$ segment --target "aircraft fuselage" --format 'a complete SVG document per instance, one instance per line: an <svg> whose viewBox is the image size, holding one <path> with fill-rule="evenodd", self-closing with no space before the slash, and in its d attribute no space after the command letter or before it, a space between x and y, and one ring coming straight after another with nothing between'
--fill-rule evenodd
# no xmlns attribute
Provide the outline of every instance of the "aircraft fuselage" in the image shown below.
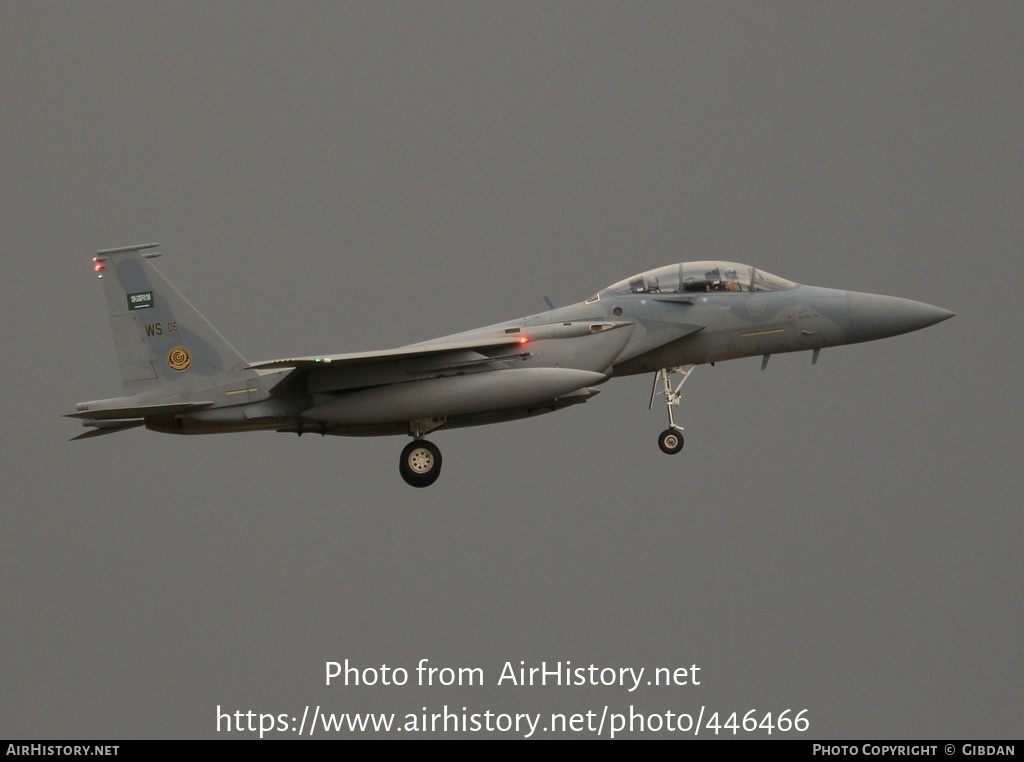
<svg viewBox="0 0 1024 762"><path fill-rule="evenodd" d="M142 425L162 433L197 434L266 430L351 436L410 435L416 440L404 449L399 467L407 483L420 488L434 482L440 470L441 452L422 437L436 429L483 425L548 413L590 400L608 378L655 372L668 408L669 427L658 440L662 451L672 454L682 449L683 439L672 413L691 366L753 356L787 353L818 350L911 332L952 317L953 313L930 305L893 297L800 285L742 264L710 261L682 263L648 271L611 285L586 301L513 320L394 349L248 363L153 267L147 245L100 251L93 267L103 277L125 397L80 403L74 417L93 430L79 438L103 435ZM671 383L674 373L683 376L677 387Z"/></svg>

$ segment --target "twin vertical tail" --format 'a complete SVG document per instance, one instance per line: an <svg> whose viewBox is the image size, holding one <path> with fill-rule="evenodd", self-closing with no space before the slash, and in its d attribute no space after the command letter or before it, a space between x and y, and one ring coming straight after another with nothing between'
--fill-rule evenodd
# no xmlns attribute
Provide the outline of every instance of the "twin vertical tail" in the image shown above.
<svg viewBox="0 0 1024 762"><path fill-rule="evenodd" d="M98 251L93 267L103 281L114 342L125 396L147 399L189 398L191 393L217 386L253 374L245 360L203 316L161 275L151 261L160 254L152 251L158 244L153 243Z"/></svg>

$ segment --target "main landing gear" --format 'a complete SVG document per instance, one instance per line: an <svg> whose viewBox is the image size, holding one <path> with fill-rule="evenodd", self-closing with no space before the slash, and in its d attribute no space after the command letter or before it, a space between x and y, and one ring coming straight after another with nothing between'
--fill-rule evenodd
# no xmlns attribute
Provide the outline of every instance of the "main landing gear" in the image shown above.
<svg viewBox="0 0 1024 762"><path fill-rule="evenodd" d="M431 442L424 440L415 440L406 445L402 452L399 465L400 473L404 481L411 486L421 488L429 486L435 482L441 473L442 457L439 448Z"/></svg>
<svg viewBox="0 0 1024 762"><path fill-rule="evenodd" d="M673 407L678 407L680 403L682 386L687 381L694 369L694 365L660 369L657 373L654 380L649 408L653 409L654 399L658 392L659 381L662 388L661 393L664 397L669 419L669 428L661 433L658 438L659 448L666 454L674 455L680 452L684 445L683 429L675 423L673 415ZM672 373L681 375L681 380L673 388Z"/></svg>
<svg viewBox="0 0 1024 762"><path fill-rule="evenodd" d="M409 435L415 439L402 449L399 465L400 473L404 481L412 487L421 488L432 485L439 478L442 462L441 452L436 445L422 438L425 434L444 425L446 418L438 418L418 419L410 422Z"/></svg>

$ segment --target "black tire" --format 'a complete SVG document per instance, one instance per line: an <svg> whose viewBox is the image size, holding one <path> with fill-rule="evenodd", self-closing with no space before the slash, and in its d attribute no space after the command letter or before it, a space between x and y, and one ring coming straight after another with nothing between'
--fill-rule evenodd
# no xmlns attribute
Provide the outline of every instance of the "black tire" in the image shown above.
<svg viewBox="0 0 1024 762"><path fill-rule="evenodd" d="M418 488L428 487L435 482L440 474L442 459L440 450L431 442L424 440L416 440L406 445L401 454L399 467L402 478L409 485Z"/></svg>
<svg viewBox="0 0 1024 762"><path fill-rule="evenodd" d="M684 439L682 433L677 429L671 428L662 432L658 438L658 444L660 449L666 454L677 454L683 449L684 443Z"/></svg>

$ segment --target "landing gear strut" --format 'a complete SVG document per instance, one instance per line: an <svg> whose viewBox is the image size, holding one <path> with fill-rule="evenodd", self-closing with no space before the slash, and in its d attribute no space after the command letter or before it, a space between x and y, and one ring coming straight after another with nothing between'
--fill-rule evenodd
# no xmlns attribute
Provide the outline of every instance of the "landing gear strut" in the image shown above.
<svg viewBox="0 0 1024 762"><path fill-rule="evenodd" d="M678 407L680 403L682 386L687 381L694 369L694 365L660 369L656 374L652 391L649 409L653 409L654 399L658 392L659 381L663 389L661 393L664 397L669 419L669 428L660 434L658 440L659 447L665 454L678 454L684 446L683 428L675 423L673 415L673 407ZM673 387L672 376L676 372L682 377L680 381Z"/></svg>

